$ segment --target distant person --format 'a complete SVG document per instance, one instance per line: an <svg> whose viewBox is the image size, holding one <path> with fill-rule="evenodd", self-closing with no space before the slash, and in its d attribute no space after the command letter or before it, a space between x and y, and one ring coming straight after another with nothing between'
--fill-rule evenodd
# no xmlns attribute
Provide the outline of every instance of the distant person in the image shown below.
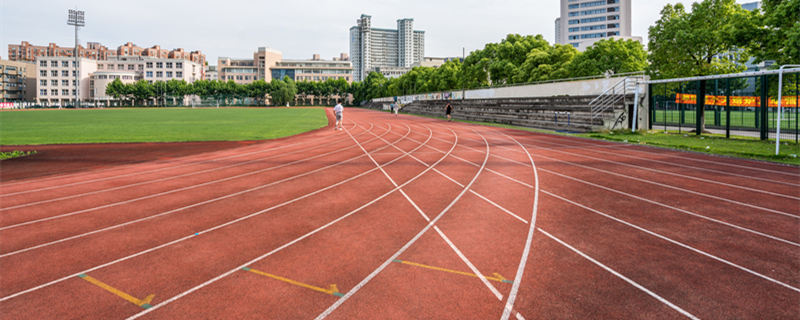
<svg viewBox="0 0 800 320"><path fill-rule="evenodd" d="M343 108L342 104L337 101L337 103L335 106L333 110L335 115L336 121L336 125L335 130L342 130L342 126Z"/></svg>
<svg viewBox="0 0 800 320"><path fill-rule="evenodd" d="M399 116L398 115L399 109L400 107L396 102L391 105L392 109L393 114L394 112L395 117Z"/></svg>
<svg viewBox="0 0 800 320"><path fill-rule="evenodd" d="M453 108L450 102L448 101L445 107L446 114L447 120L448 121L452 121L451 115Z"/></svg>

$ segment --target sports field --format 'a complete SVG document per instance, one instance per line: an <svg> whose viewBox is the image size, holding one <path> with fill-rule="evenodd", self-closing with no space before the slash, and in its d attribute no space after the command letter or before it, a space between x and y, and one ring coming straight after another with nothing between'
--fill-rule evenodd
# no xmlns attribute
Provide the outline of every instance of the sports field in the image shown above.
<svg viewBox="0 0 800 320"><path fill-rule="evenodd" d="M424 118L347 108L344 119L345 130L322 129L284 139L254 142L200 153L148 156L148 146L177 144L128 144L122 158L153 158L135 163L106 163L78 172L63 173L63 165L100 156L104 148L86 149L76 157L43 163L32 177L16 174L42 157L60 152L56 149L3 163L4 175L16 177L0 182L0 310L3 319L244 319L684 319L794 319L800 312L800 177L799 167Z"/></svg>
<svg viewBox="0 0 800 320"><path fill-rule="evenodd" d="M750 111L732 110L730 113L731 126L737 128L756 128L756 111ZM782 129L797 129L800 124L797 117L798 115L796 108L786 108L781 117ZM655 110L655 119L653 125L663 124L665 115L668 123L679 123L681 110ZM695 124L695 114L694 110L681 111L684 113L683 125ZM714 111L706 110L705 115L705 125L715 125ZM777 121L777 112L772 110L768 114L770 124L770 128L774 128ZM724 127L726 123L727 115L725 111L719 111L719 125Z"/></svg>
<svg viewBox="0 0 800 320"><path fill-rule="evenodd" d="M138 142L228 141L274 139L293 135L322 127L328 124L324 109L320 108L212 108L205 109L179 108L160 109L155 108L133 108L129 109L45 110L33 110L0 112L0 145L19 145L85 143Z"/></svg>

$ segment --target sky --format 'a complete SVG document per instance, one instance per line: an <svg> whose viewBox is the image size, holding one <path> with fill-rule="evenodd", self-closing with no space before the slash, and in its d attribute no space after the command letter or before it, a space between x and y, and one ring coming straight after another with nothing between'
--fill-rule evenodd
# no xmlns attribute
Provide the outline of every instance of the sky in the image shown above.
<svg viewBox="0 0 800 320"><path fill-rule="evenodd" d="M86 0L0 0L0 57L8 58L8 45L27 41L35 45L46 45L52 42L62 46L74 46L74 28L66 25L67 9L77 8L86 12L86 26L80 30L80 43L99 42L112 49L129 41L144 48L158 45L166 49L183 48L188 51L200 50L205 53L210 64L216 64L217 57L252 58L253 52L262 46L280 50L286 59L310 59L315 52L327 60L349 51L349 31L361 14L372 15L372 27L395 29L397 19L414 18L414 30L425 30L425 56L434 57L462 56L462 47L468 53L492 42L498 42L510 33L529 35L541 34L552 43L555 36L554 21L560 14L558 0L506 0L484 1L469 0L405 1L370 0L315 0L250 1L238 0L159 0L110 1ZM659 13L664 4L682 2L673 0L632 0L632 35L647 38L647 30L659 17Z"/></svg>

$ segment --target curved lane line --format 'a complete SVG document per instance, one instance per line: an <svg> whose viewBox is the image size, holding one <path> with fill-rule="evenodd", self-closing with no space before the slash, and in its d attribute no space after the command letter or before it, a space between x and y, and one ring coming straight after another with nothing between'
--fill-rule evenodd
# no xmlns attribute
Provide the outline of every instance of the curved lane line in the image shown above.
<svg viewBox="0 0 800 320"><path fill-rule="evenodd" d="M483 164L469 183L459 194L456 198L452 201L430 222L414 237L365 278L327 309L315 318L317 320L323 319L329 315L346 301L390 264L395 259L412 245L438 221L462 197L471 187L483 171L488 160L490 151L489 144L481 134L475 132L482 137L486 146L486 152Z"/></svg>
<svg viewBox="0 0 800 320"><path fill-rule="evenodd" d="M230 275L238 271L288 247L325 229L352 215L373 204L391 194L402 187L412 182L427 172L427 169L408 181L373 200L336 219L322 226L271 251L248 262L230 270L220 275L162 302L148 309L127 318L128 319L135 319L160 308L206 286ZM403 156L399 156L393 160L381 166L386 166L403 158ZM379 170L376 167L367 171L363 175ZM451 150L456 147L457 141L457 135ZM446 158L445 154L437 163L437 164ZM421 148L421 145L416 148Z"/></svg>

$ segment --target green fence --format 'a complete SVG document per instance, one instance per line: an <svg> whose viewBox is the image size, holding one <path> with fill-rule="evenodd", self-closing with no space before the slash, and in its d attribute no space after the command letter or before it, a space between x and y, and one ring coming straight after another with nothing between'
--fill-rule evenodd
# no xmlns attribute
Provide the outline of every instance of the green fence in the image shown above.
<svg viewBox="0 0 800 320"><path fill-rule="evenodd" d="M651 81L649 85L650 101L650 128L660 128L691 132L697 132L699 121L703 120L705 130L713 132L725 133L727 137L734 135L754 136L763 139L775 138L778 114L778 76L777 71L762 72L681 79L661 80ZM798 96L800 92L800 69L784 70L782 90L781 140L798 143L800 136L800 108ZM696 111L702 108L704 114L698 115ZM704 94L705 98L700 101L696 98Z"/></svg>

